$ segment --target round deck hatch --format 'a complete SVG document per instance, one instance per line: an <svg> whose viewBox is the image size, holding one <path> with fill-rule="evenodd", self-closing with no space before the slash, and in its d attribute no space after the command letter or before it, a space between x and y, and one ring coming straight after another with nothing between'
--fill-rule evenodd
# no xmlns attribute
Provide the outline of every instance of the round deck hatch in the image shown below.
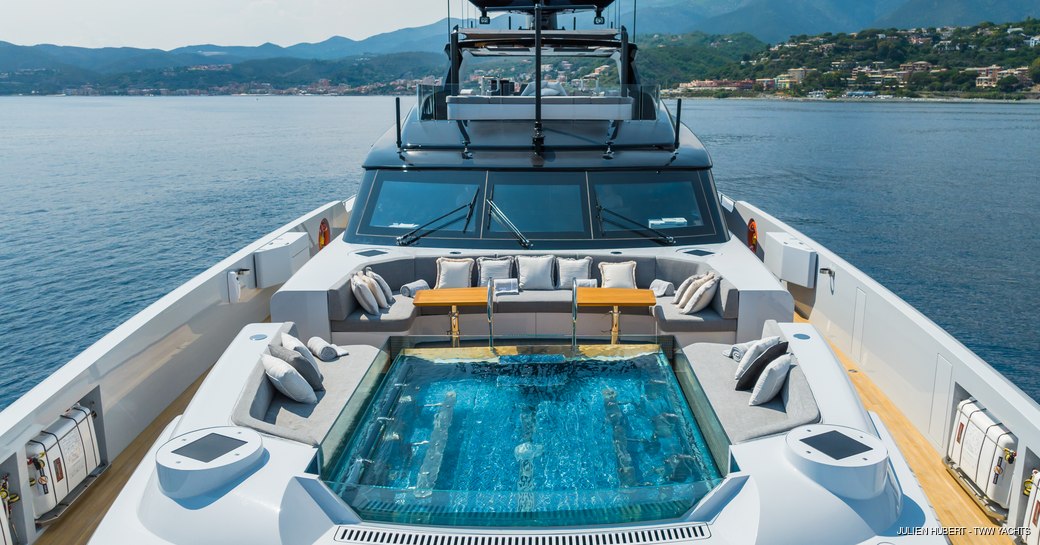
<svg viewBox="0 0 1040 545"><path fill-rule="evenodd" d="M853 499L868 499L876 497L883 492L887 480L888 450L878 437L855 429L836 425L815 424L797 427L786 435L787 457L801 472L832 492L840 496Z"/></svg>
<svg viewBox="0 0 1040 545"><path fill-rule="evenodd" d="M264 452L261 436L255 430L239 427L216 427L193 431L174 438L161 446L156 455L156 461L160 487L167 496L178 499L198 496L220 488L243 476L256 466Z"/></svg>

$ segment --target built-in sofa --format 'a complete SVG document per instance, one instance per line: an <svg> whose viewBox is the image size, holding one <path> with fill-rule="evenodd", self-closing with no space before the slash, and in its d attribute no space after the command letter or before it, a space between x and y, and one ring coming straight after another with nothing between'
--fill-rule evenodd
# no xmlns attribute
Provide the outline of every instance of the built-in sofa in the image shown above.
<svg viewBox="0 0 1040 545"><path fill-rule="evenodd" d="M723 354L732 345L713 343L696 343L685 347L682 351L692 370L703 396L714 412L731 445L758 438L782 433L799 426L819 422L821 417L820 411L809 384L795 355L795 362L780 393L770 402L757 406L749 406L751 390L735 390L735 373L738 362ZM788 340L775 321L770 320L765 323L762 336L780 336L782 340Z"/></svg>
<svg viewBox="0 0 1040 545"><path fill-rule="evenodd" d="M327 290L330 325L333 332L407 332L417 316L447 314L448 308L415 308L412 298L396 295L394 304L377 315L366 314L359 307L350 289L350 278L357 270L345 271L344 277ZM673 303L671 295L658 297L656 307L625 309L628 314L654 314L661 334L696 332L735 332L737 328L738 300L739 290L723 276L714 299L709 307L695 314L683 315ZM690 276L708 272L712 269L703 262L662 256L593 256L592 277L599 279L599 262L636 261L636 287L647 288L654 279L667 280L677 286ZM571 290L526 290L517 295L503 295L498 297L494 305L494 313L524 313L533 312L571 314ZM382 276L397 294L402 285L418 279L425 280L431 287L436 284L437 258L433 256L408 256L369 264L373 271ZM461 308L460 312L484 312L485 309L471 308ZM477 268L474 265L472 284L478 285ZM583 257L570 254L556 254L560 257Z"/></svg>

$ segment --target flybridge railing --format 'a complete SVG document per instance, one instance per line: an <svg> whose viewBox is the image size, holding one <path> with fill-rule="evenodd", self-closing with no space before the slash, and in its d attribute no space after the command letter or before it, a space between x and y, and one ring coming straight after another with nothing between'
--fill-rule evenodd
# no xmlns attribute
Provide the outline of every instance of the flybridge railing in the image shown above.
<svg viewBox="0 0 1040 545"><path fill-rule="evenodd" d="M528 91L527 84L521 84L522 90L508 80L490 80L496 83L468 86L418 85L416 115L418 121L535 121L535 96ZM585 87L568 83L549 82L543 86L542 107L542 119L547 122L564 121L656 121L661 114L660 89L658 85L628 85Z"/></svg>

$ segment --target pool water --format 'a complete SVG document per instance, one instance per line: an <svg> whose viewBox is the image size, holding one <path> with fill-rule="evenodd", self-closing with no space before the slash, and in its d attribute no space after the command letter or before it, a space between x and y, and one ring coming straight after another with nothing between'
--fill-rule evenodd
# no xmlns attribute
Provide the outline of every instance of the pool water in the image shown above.
<svg viewBox="0 0 1040 545"><path fill-rule="evenodd" d="M321 476L366 520L403 523L481 526L567 526L672 519L681 516L722 478L664 353L655 344L636 347L595 348L596 355L565 356L549 353L500 355L489 353L477 359L447 358L454 353L443 350L406 349L396 358L347 442Z"/></svg>

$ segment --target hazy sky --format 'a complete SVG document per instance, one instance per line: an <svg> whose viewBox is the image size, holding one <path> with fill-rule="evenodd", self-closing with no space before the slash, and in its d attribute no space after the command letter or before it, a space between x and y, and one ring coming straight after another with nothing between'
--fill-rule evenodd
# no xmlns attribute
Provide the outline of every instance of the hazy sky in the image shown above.
<svg viewBox="0 0 1040 545"><path fill-rule="evenodd" d="M446 15L447 0L85 0L0 0L0 40L23 45L46 43L92 47L111 46L127 46L169 49L187 45L214 43L222 45L257 45L268 41L282 45L320 41L336 35L357 39L399 28L424 25L441 19ZM461 0L451 0L453 17L459 14Z"/></svg>

